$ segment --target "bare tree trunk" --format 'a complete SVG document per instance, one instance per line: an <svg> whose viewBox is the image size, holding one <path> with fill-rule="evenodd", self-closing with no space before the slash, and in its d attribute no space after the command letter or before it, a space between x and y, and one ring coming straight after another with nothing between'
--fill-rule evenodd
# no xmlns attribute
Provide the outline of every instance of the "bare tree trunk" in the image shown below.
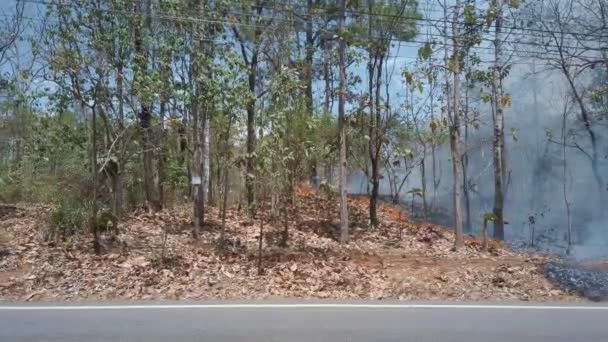
<svg viewBox="0 0 608 342"><path fill-rule="evenodd" d="M377 227L379 223L377 212L377 204L379 195L380 177L380 172L379 168L380 164L380 152L382 147L383 133L380 101L381 81L384 55L381 54L377 56L375 91L374 99L375 103L374 108L374 113L375 117L373 121L373 138L369 139L373 141L372 160L372 191L370 199L370 222L373 227Z"/></svg>
<svg viewBox="0 0 608 342"><path fill-rule="evenodd" d="M255 171L255 160L254 155L256 147L255 115L256 97L257 97L256 90L257 63L258 59L257 54L254 54L249 69L248 83L252 98L249 101L247 105L247 140L246 144L247 150L245 183L247 203L248 208L247 210L249 217L253 219L255 216L255 195L254 191Z"/></svg>
<svg viewBox="0 0 608 342"><path fill-rule="evenodd" d="M166 152L162 145L163 145L166 135L164 124L166 112L167 100L162 98L160 105L159 115L160 117L159 130L157 142L157 148L159 152L157 159L157 183L159 194L159 200L162 207L166 207L166 201L164 185L166 178L165 170L166 166Z"/></svg>
<svg viewBox="0 0 608 342"><path fill-rule="evenodd" d="M425 164L426 156L426 146L424 146L424 150L420 165L421 171L421 193L423 208L423 219L427 221L428 211L426 181L426 162Z"/></svg>
<svg viewBox="0 0 608 342"><path fill-rule="evenodd" d="M432 132L433 136L433 140L431 144L431 163L433 187L433 196L432 201L430 206L432 211L434 208L436 199L440 180L439 179L437 173L437 161L435 141L434 132ZM434 94L433 89L431 89L430 96L430 103L431 119L433 123L435 121L434 102Z"/></svg>
<svg viewBox="0 0 608 342"><path fill-rule="evenodd" d="M539 108L538 93L539 85L535 59L533 59L532 69L533 79L534 81L532 86L533 94L534 130L536 132L535 141L535 152L536 164L541 157L541 150L540 146L541 142L540 134L541 130L540 119L541 114ZM530 193L530 205L534 214L536 214L538 204L537 201L540 191L535 191L539 184L537 174L538 172L534 171L534 177L531 177L530 182L531 180L530 188L533 189ZM532 227L532 246L534 246L534 225L531 221ZM535 219L531 216L533 221Z"/></svg>
<svg viewBox="0 0 608 342"><path fill-rule="evenodd" d="M201 104L201 98L203 94L203 86L200 77L203 73L203 67L199 56L195 56L191 62L190 79L191 85L194 90L191 99L192 127L192 138L193 154L191 166L191 178L193 202L193 226L192 235L195 240L199 238L201 229L204 223L203 168L203 150L205 117L206 115L202 109ZM201 22L193 23L194 34L199 41L202 37L204 28ZM196 9L199 15L203 18L204 10L202 0L196 0ZM198 41L194 48L199 49L203 48Z"/></svg>
<svg viewBox="0 0 608 342"><path fill-rule="evenodd" d="M191 166L191 174L192 180L190 181L192 185L193 205L193 227L192 234L194 239L199 239L200 231L203 223L201 213L204 212L204 204L200 189L202 185L201 165L202 153L202 149L199 131L199 113L200 111L198 98L200 92L198 89L198 84L195 87L194 95L191 100L192 122L192 138L193 154ZM198 71L195 69L193 75L197 75ZM197 65L193 67L197 69Z"/></svg>
<svg viewBox="0 0 608 342"><path fill-rule="evenodd" d="M152 143L151 134L152 129L151 124L151 115L150 108L146 105L142 103L139 115L141 136L143 149L143 160L144 186L147 208L155 212L161 210L161 204L155 186L154 173L154 144Z"/></svg>
<svg viewBox="0 0 608 342"><path fill-rule="evenodd" d="M258 275L262 275L263 273L263 242L264 224L264 220L260 218L260 226L258 244ZM262 196L262 201L264 201L264 196Z"/></svg>
<svg viewBox="0 0 608 342"><path fill-rule="evenodd" d="M215 192L214 187L216 186L214 182L220 182L219 179L215 179L216 177L214 170L218 168L214 165L218 160L214 160L212 151L216 147L212 138L212 131L215 127L210 126L212 121L209 117L208 122L208 129L206 134L207 138L207 155L208 153L207 164L208 173L207 180L208 185L207 188L207 202L209 206L214 206L216 201L215 196Z"/></svg>
<svg viewBox="0 0 608 342"><path fill-rule="evenodd" d="M450 129L450 142L452 154L453 174L453 196L454 208L455 234L454 249L457 250L463 246L463 233L462 220L461 197L461 182L462 178L461 174L460 125L459 101L460 97L459 91L460 75L460 67L459 62L453 64L453 84L454 89L451 115L452 117ZM454 51L453 56L454 60L458 61L459 49L459 34L457 26L461 2L458 0L454 10L452 25L453 43Z"/></svg>
<svg viewBox="0 0 608 342"><path fill-rule="evenodd" d="M314 48L313 15L313 0L307 0L306 34L305 50L305 76L306 80L305 87L305 91L306 109L311 116L313 112L313 66Z"/></svg>
<svg viewBox="0 0 608 342"><path fill-rule="evenodd" d="M118 126L117 145L116 149L122 152L116 154L119 156L116 161L116 172L114 176L113 183L112 219L112 225L115 235L118 235L118 220L122 213L123 201L122 175L123 169L123 156L124 142L123 135L125 130L124 123L124 94L123 64L119 63L116 70L118 105Z"/></svg>
<svg viewBox="0 0 608 342"><path fill-rule="evenodd" d="M306 47L305 56L305 76L306 80L305 89L306 107L308 114L312 117L314 114L313 87L313 63L315 47L314 46L315 42L313 28L313 7L314 3L313 0L307 0L306 36L305 49ZM309 162L311 185L317 189L318 183L317 160L313 157Z"/></svg>
<svg viewBox="0 0 608 342"><path fill-rule="evenodd" d="M485 216L483 220L482 233L482 246L481 246L483 251L486 251L488 247L488 239L487 228L488 218L486 217Z"/></svg>
<svg viewBox="0 0 608 342"><path fill-rule="evenodd" d="M470 198L468 174L469 156L468 150L469 130L469 86L470 82L468 76L466 76L465 90L464 127L464 147L465 151L463 153L463 191L465 203L466 219L465 232L470 234L472 230L471 213Z"/></svg>
<svg viewBox="0 0 608 342"><path fill-rule="evenodd" d="M225 241L226 213L227 202L229 187L229 181L227 165L225 163L224 166L222 187L223 189L221 195L222 195L221 210L220 209L221 215L221 223L220 242L220 246L223 246Z"/></svg>
<svg viewBox="0 0 608 342"><path fill-rule="evenodd" d="M339 81L339 103L338 124L340 151L339 154L339 180L340 202L340 242L345 243L349 241L349 231L347 193L347 161L345 116L346 86L346 60L345 60L346 46L345 37L340 37L339 44L338 54L340 74ZM338 21L338 32L340 32L344 24L345 16L345 6L346 0L340 0L341 8Z"/></svg>
<svg viewBox="0 0 608 342"><path fill-rule="evenodd" d="M566 254L570 255L572 244L572 233L571 210L571 204L568 197L567 176L567 163L566 146L567 132L566 128L567 122L568 105L566 103L562 116L562 120L561 135L563 166L562 191L564 203L566 211L567 229L567 245Z"/></svg>
<svg viewBox="0 0 608 342"><path fill-rule="evenodd" d="M100 254L101 250L99 239L99 235L97 221L98 204L97 203L98 181L97 156L97 140L96 113L96 109L93 105L92 112L92 134L91 141L92 139L91 156L91 170L93 187L92 194L91 212L90 225L93 237L93 244L94 250L96 254Z"/></svg>
<svg viewBox="0 0 608 342"><path fill-rule="evenodd" d="M202 115L200 119L200 129L198 133L200 142L200 186L198 187L199 193L199 218L201 228L205 223L205 209L207 201L208 189L209 167L208 169L209 161L209 142L208 138L209 128L209 104L207 104L202 112Z"/></svg>
<svg viewBox="0 0 608 342"><path fill-rule="evenodd" d="M366 174L368 178L367 183L368 194L370 195L369 202L369 224L371 229L376 228L378 224L377 211L377 202L378 188L377 183L379 179L378 172L378 160L375 152L377 144L378 132L377 133L378 124L375 119L376 115L374 108L377 103L374 100L374 76L376 69L376 61L377 63L376 53L370 45L368 55L368 98L369 116L368 120L369 130L368 135L369 139L368 144L369 164L372 168L365 171L372 171ZM372 13L374 0L368 1L368 38L372 36L373 17ZM368 189L371 182L371 195ZM368 163L366 159L366 168Z"/></svg>
<svg viewBox="0 0 608 342"><path fill-rule="evenodd" d="M494 204L493 213L495 216L493 237L498 240L504 240L504 220L503 216L504 200L504 185L505 178L503 150L504 140L504 120L502 104L502 92L500 79L502 78L502 30L503 0L497 0L496 7L495 30L495 38L494 42L495 48L495 56L492 80L492 102L494 124L493 151L494 175Z"/></svg>
<svg viewBox="0 0 608 342"><path fill-rule="evenodd" d="M221 220L220 245L223 249L225 239L226 215L227 200L228 196L229 188L229 155L228 151L230 147L229 142L232 123L232 119L230 116L228 123L225 134L222 144L223 148L221 167L218 169L221 169L222 180L221 183L221 197L222 195L221 202L220 210ZM218 176L218 181L220 178ZM219 141L218 144L219 147Z"/></svg>
<svg viewBox="0 0 608 342"><path fill-rule="evenodd" d="M145 202L149 210L158 211L162 208L155 186L154 177L155 170L154 165L154 145L152 141L152 128L151 123L152 119L151 106L147 99L140 99L140 110L138 114L140 132L143 151L143 165ZM135 29L135 53L138 57L138 60L140 72L144 73L148 70L147 59L141 30L139 25L135 24ZM137 6L139 11L149 13L151 6L150 0ZM150 24L150 15L145 20L148 31ZM140 8L143 4L147 7L144 9Z"/></svg>
<svg viewBox="0 0 608 342"><path fill-rule="evenodd" d="M324 111L324 115L330 112L331 87L331 80L330 51L330 46L325 39L323 45L323 72L325 84L324 93L324 103L323 107Z"/></svg>

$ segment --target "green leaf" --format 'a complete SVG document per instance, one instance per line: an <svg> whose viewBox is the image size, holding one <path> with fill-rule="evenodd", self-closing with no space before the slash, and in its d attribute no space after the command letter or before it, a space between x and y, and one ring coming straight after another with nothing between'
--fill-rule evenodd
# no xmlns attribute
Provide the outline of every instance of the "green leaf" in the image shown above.
<svg viewBox="0 0 608 342"><path fill-rule="evenodd" d="M418 53L419 57L423 59L423 60L427 60L432 56L433 50L430 43L428 42L426 42L423 47L419 49Z"/></svg>
<svg viewBox="0 0 608 342"><path fill-rule="evenodd" d="M485 103L487 103L491 101L492 97L493 96L489 93L485 92L481 92L480 95L480 99Z"/></svg>
<svg viewBox="0 0 608 342"><path fill-rule="evenodd" d="M484 221L490 221L492 222L497 220L497 216L492 213L488 212L486 213L484 213L483 217Z"/></svg>
<svg viewBox="0 0 608 342"><path fill-rule="evenodd" d="M475 23L476 19L474 9L475 9L474 6L470 5L467 5L464 10L465 24L470 25L476 24Z"/></svg>
<svg viewBox="0 0 608 342"><path fill-rule="evenodd" d="M511 134L512 138L516 143L518 140L518 129L513 127L511 129Z"/></svg>
<svg viewBox="0 0 608 342"><path fill-rule="evenodd" d="M412 84L414 80L413 75L414 74L410 71L407 70L403 72L403 76L405 79L407 84L410 85Z"/></svg>
<svg viewBox="0 0 608 342"><path fill-rule="evenodd" d="M508 0L507 2L509 6L515 9L519 9L521 4L520 0Z"/></svg>

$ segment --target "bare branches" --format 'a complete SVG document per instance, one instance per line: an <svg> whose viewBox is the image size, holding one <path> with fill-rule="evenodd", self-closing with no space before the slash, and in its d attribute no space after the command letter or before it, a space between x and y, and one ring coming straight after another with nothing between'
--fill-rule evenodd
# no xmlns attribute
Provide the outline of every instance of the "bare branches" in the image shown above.
<svg viewBox="0 0 608 342"><path fill-rule="evenodd" d="M8 14L6 13L1 13L2 17L6 18L3 23L0 24L0 65L2 65L5 60L7 53L14 45L24 30L23 16L24 8L24 2L20 1L16 1L13 13Z"/></svg>

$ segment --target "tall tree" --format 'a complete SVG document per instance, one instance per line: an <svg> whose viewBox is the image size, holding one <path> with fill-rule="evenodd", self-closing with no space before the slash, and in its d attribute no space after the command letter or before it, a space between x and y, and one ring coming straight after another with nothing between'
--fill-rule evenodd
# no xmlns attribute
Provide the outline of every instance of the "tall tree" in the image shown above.
<svg viewBox="0 0 608 342"><path fill-rule="evenodd" d="M463 246L463 229L461 200L462 182L462 159L460 129L460 111L459 107L460 97L460 78L461 74L460 49L460 40L459 19L463 1L457 0L453 9L452 17L451 30L453 50L451 58L447 69L451 70L453 79L453 93L447 95L452 97L451 103L451 107L448 112L450 137L450 142L453 177L453 193L454 215L455 234L454 249L457 250Z"/></svg>
<svg viewBox="0 0 608 342"><path fill-rule="evenodd" d="M503 22L503 0L495 0L495 4L493 10L494 14L494 61L492 77L492 90L493 134L493 154L494 176L494 204L493 213L495 217L494 222L494 238L498 240L504 240L504 209L506 174L506 169L504 153L504 110L503 108L506 104L502 84L503 75L502 50L503 36L502 38Z"/></svg>
<svg viewBox="0 0 608 342"><path fill-rule="evenodd" d="M371 171L370 180L372 186L371 190L369 208L369 220L372 227L378 227L378 220L377 211L380 182L381 151L386 139L386 115L388 103L383 106L381 92L383 85L383 77L382 73L385 61L388 58L393 41L407 41L413 39L417 34L416 26L417 10L417 3L409 0L400 1L368 0L367 7L367 36L363 37L363 44L368 51L368 105L369 109L368 126L369 143L368 150Z"/></svg>
<svg viewBox="0 0 608 342"><path fill-rule="evenodd" d="M343 244L349 241L349 226L347 188L347 174L348 170L346 145L346 119L345 114L346 90L346 38L344 35L344 25L346 13L346 0L340 0L340 7L338 19L338 28L339 38L338 53L339 75L338 124L339 146L339 181L340 203L340 240Z"/></svg>
<svg viewBox="0 0 608 342"><path fill-rule="evenodd" d="M260 61L263 52L264 34L272 20L269 16L265 15L265 11L268 7L268 0L242 0L239 5L244 13L238 18L235 16L229 16L229 19L234 38L239 46L244 64L245 64L249 88L249 100L246 106L247 118L246 159L246 168L245 181L247 205L249 216L254 218L255 214L255 189L254 185L255 175L256 131L256 112L258 101L260 94L259 85L260 77L259 73Z"/></svg>
<svg viewBox="0 0 608 342"><path fill-rule="evenodd" d="M135 92L138 98L140 108L137 114L143 151L144 192L148 209L154 211L160 210L162 206L155 180L155 147L153 141L153 135L154 131L152 106L153 96L149 82L150 80L147 76L149 72L149 61L151 52L147 50L151 36L151 28L152 6L151 0L133 2L133 13L136 13L136 21L133 29L134 39L134 72Z"/></svg>

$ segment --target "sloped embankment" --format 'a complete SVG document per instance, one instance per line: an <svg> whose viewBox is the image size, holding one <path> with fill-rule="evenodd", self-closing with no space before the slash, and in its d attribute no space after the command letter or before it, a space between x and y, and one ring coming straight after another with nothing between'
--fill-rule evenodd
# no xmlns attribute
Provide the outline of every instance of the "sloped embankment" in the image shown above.
<svg viewBox="0 0 608 342"><path fill-rule="evenodd" d="M380 207L381 226L373 231L367 228L367 198L355 197L350 198L351 242L342 246L336 240L338 226L338 207L334 200L301 187L298 192L297 205L287 221L289 236L287 247L280 244L285 220L274 221L267 215L270 211L262 207L255 222L249 222L243 212L228 210L226 224L226 243L221 250L216 248L221 226L216 209L209 210L207 225L199 240L193 242L190 231L190 207L177 208L153 214L141 211L131 213L118 225L121 232L118 242L104 236L102 256L92 254L90 237L85 233L60 241L46 241L49 207L19 205L14 212L0 219L0 231L4 237L4 254L0 258L0 299L5 300L222 299L305 298L362 299L519 300L542 301L546 300L577 301L581 297L558 288L546 279L543 268L549 258L513 252L494 243L490 252L482 252L478 241L468 239L465 247L457 252L452 251L453 232L440 226L408 221L407 213L385 204ZM258 238L262 222L264 227L263 271L258 273Z"/></svg>

